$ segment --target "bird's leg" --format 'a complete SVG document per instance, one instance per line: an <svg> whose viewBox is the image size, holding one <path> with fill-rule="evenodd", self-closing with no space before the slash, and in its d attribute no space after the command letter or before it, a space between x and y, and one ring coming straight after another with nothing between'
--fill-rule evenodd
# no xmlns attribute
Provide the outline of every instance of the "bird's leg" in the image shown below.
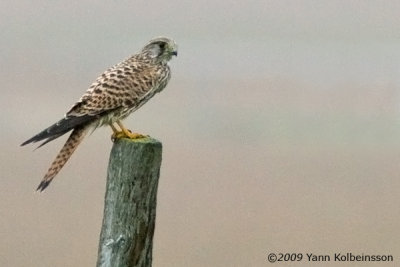
<svg viewBox="0 0 400 267"><path fill-rule="evenodd" d="M121 122L121 121L117 120L119 121L116 122L121 129L125 136L123 137L127 137L131 139L134 139L143 138L147 136L137 133L133 133L129 130L125 128Z"/></svg>
<svg viewBox="0 0 400 267"><path fill-rule="evenodd" d="M113 132L113 135L112 133L111 138L111 139L113 143L116 139L119 133L123 133L122 132L117 130L117 128L112 124L114 123L111 123L109 124Z"/></svg>
<svg viewBox="0 0 400 267"><path fill-rule="evenodd" d="M115 135L118 131L116 127L111 123L109 124L112 129L112 130Z"/></svg>
<svg viewBox="0 0 400 267"><path fill-rule="evenodd" d="M143 135L138 133L133 133L122 125L121 121L118 121L116 122L121 129L121 131L118 131L115 127L110 124L111 127L113 131L112 140L118 139L121 138L126 138L135 139L147 137Z"/></svg>

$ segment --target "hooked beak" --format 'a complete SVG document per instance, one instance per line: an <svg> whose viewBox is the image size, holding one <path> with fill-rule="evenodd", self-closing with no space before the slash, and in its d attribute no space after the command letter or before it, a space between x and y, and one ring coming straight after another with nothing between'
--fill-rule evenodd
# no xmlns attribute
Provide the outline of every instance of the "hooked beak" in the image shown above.
<svg viewBox="0 0 400 267"><path fill-rule="evenodd" d="M178 52L176 51L172 51L172 53L171 54L175 56L179 55L178 54Z"/></svg>

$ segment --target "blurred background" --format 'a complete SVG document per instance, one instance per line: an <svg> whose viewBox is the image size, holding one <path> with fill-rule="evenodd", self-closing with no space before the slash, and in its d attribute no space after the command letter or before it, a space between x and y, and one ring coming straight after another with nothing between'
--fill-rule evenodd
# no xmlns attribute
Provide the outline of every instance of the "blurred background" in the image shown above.
<svg viewBox="0 0 400 267"><path fill-rule="evenodd" d="M355 254L392 254L396 261L381 266L399 265L400 178L400 3L396 1L195 1L78 1L4 1L0 3L1 132L0 150L0 266L95 266L103 209L107 165L111 146L109 127L98 129L84 141L48 189L40 195L35 189L65 140L65 136L33 152L35 146L19 147L22 142L61 118L98 75L108 68L140 50L151 38L162 35L174 38L179 45L179 56L171 62L172 78L167 88L124 122L132 130L151 135L163 142L163 158L159 188L153 259L154 266L269 266L267 256L269 252L329 254L351 252ZM347 262L340 266L377 266L376 264ZM304 261L278 266L310 266ZM323 266L334 266L334 261Z"/></svg>

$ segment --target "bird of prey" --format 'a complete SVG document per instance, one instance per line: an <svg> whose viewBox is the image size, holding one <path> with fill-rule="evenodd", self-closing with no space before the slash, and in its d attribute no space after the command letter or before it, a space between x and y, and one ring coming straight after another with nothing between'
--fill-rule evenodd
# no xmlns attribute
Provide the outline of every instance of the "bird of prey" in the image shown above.
<svg viewBox="0 0 400 267"><path fill-rule="evenodd" d="M158 37L153 39L143 47L141 51L107 70L95 80L84 94L65 115L62 119L21 144L21 146L44 140L40 147L72 130L68 139L53 162L36 190L43 191L58 173L84 138L88 131L104 125L109 125L113 132L112 138L140 138L144 136L131 132L122 125L121 121L144 104L152 97L165 88L171 76L169 62L173 56L177 56L177 44L171 39L164 37ZM120 127L119 131L114 123Z"/></svg>

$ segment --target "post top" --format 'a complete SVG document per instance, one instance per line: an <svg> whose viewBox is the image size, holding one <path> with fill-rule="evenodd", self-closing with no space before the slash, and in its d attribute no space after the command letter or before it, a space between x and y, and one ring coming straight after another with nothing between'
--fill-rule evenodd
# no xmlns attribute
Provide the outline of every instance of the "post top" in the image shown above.
<svg viewBox="0 0 400 267"><path fill-rule="evenodd" d="M156 144L160 144L162 143L158 140L149 136L145 136L147 137L134 139L124 138L117 139L113 142L116 143L120 142L139 143L143 143Z"/></svg>

